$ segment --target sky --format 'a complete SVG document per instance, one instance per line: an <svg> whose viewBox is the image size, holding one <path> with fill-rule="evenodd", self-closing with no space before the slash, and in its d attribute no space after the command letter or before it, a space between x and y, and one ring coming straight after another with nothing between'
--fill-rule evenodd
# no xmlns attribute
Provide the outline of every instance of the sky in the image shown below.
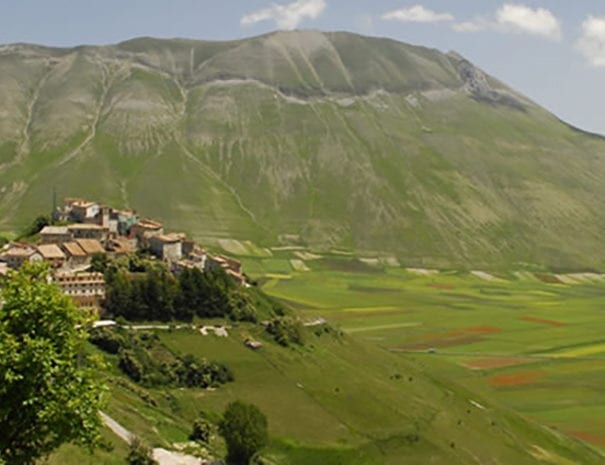
<svg viewBox="0 0 605 465"><path fill-rule="evenodd" d="M524 94L569 123L589 131L605 133L605 0L272 0L0 0L0 43L26 42L55 46L71 46L85 44L111 44L139 36L178 37L212 40L228 40L256 35L278 29L297 29L342 30L375 36L387 37L444 51L455 50L484 70Z"/></svg>

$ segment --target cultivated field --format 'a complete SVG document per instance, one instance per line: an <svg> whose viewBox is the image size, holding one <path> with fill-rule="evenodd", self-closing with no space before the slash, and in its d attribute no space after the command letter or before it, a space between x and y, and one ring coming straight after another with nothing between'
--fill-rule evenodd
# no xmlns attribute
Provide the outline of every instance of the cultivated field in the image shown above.
<svg viewBox="0 0 605 465"><path fill-rule="evenodd" d="M306 262L311 272L290 271L287 279L271 277L260 278L266 291L300 309L309 316L322 316L345 331L396 353L406 354L462 385L504 404L530 418L577 438L605 451L605 398L602 393L605 382L605 284L599 275L561 275L527 272L493 275L482 272L440 272L369 266L368 261L331 258Z"/></svg>

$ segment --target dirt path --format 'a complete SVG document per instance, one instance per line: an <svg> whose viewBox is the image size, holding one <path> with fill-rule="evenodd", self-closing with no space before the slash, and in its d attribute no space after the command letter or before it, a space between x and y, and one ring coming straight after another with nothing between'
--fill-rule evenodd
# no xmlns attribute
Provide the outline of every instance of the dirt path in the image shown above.
<svg viewBox="0 0 605 465"><path fill-rule="evenodd" d="M161 448L154 448L152 452L153 454L153 458L161 465L206 465L208 462L196 457L177 452L171 451ZM99 412L104 424L122 440L128 443L136 436L126 429L116 421L103 412Z"/></svg>

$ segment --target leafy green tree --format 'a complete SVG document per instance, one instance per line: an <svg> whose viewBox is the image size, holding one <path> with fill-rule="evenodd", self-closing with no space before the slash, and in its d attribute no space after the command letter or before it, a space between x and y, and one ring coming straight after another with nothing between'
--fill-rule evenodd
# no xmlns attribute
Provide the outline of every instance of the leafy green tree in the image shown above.
<svg viewBox="0 0 605 465"><path fill-rule="evenodd" d="M48 281L48 266L40 264L26 264L6 281L0 293L0 299L3 303L0 309L0 461L17 465L28 465L45 456L64 443L73 442L93 447L98 443L101 421L98 414L103 390L95 376L98 367L95 362L84 355L84 346L87 336L85 328L89 319L85 313L77 309L69 297L63 295L59 289Z"/></svg>
<svg viewBox="0 0 605 465"><path fill-rule="evenodd" d="M27 227L19 237L19 240L32 237L39 233L43 228L51 224L51 218L47 215L40 215L35 218L33 222Z"/></svg>
<svg viewBox="0 0 605 465"><path fill-rule="evenodd" d="M255 405L249 404L240 401L236 401L229 404L226 409L219 427L221 433L227 445L228 454L227 459L228 463L235 465L247 465L253 456L263 448L268 443L268 423L266 417Z"/></svg>
<svg viewBox="0 0 605 465"><path fill-rule="evenodd" d="M156 465L159 463L154 460L152 454L152 450L147 446L137 437L136 437L131 440L130 446L129 453L126 461L128 465Z"/></svg>
<svg viewBox="0 0 605 465"><path fill-rule="evenodd" d="M91 270L95 272L105 273L108 267L109 263L109 259L107 255L103 253L94 253L91 258Z"/></svg>

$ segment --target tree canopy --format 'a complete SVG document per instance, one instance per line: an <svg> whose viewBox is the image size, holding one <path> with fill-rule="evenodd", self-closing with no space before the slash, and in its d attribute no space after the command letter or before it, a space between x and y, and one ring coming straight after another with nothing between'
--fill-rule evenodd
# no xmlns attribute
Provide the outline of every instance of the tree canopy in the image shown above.
<svg viewBox="0 0 605 465"><path fill-rule="evenodd" d="M74 442L92 447L98 441L101 421L98 415L103 388L95 377L95 363L85 355L83 350L87 335L85 328L90 318L54 285L50 283L48 269L44 264L26 265L4 282L0 294L0 419L0 461L17 465L28 465L51 452L63 443Z"/></svg>
<svg viewBox="0 0 605 465"><path fill-rule="evenodd" d="M240 401L236 401L229 404L226 409L222 420L220 424L220 433L224 438L227 445L228 453L227 459L228 463L235 465L247 465L253 456L267 444L268 440L268 423L266 417L255 405L249 404Z"/></svg>

